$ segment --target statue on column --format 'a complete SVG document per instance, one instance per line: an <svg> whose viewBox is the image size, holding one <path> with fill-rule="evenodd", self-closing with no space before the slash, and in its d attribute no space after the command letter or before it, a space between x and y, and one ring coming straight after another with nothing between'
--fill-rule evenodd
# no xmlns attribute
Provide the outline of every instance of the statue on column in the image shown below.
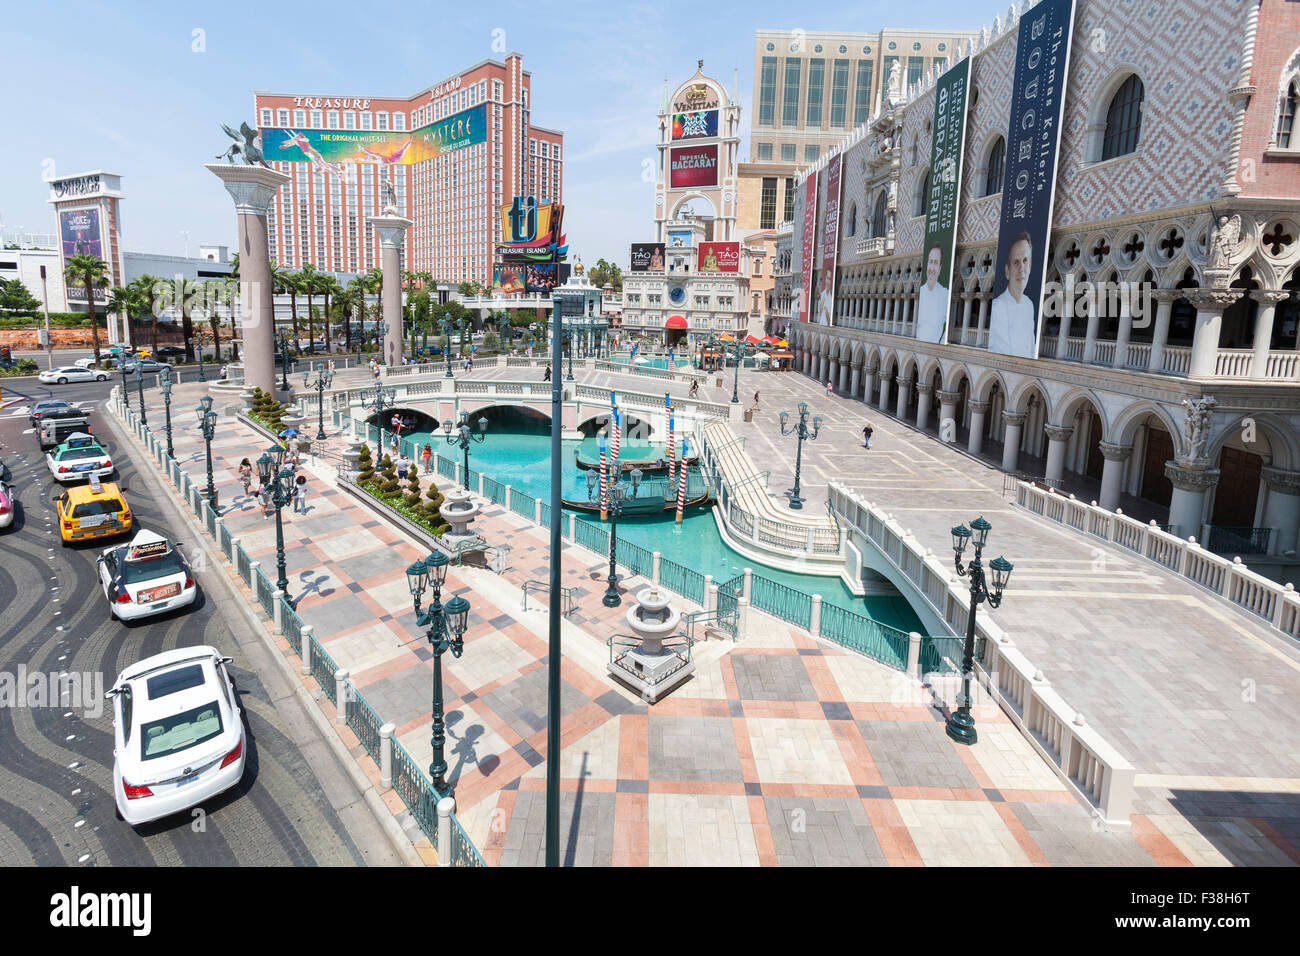
<svg viewBox="0 0 1300 956"><path fill-rule="evenodd" d="M1205 396L1194 400L1184 399L1182 404L1186 410L1183 429L1187 445L1187 458L1196 461L1205 461L1205 449L1209 439L1209 431L1210 419L1217 402L1213 396Z"/></svg>
<svg viewBox="0 0 1300 956"><path fill-rule="evenodd" d="M1238 252L1241 230L1241 217L1235 213L1231 216L1223 214L1217 216L1216 224L1212 229L1208 240L1207 259L1204 271L1205 285L1212 288L1226 288L1231 275L1231 260Z"/></svg>
<svg viewBox="0 0 1300 956"><path fill-rule="evenodd" d="M389 216L398 216L400 213L397 204L397 197L395 189L389 176L380 180L381 196L382 202L383 214Z"/></svg>
<svg viewBox="0 0 1300 956"><path fill-rule="evenodd" d="M228 163L234 164L237 155L245 165L256 165L267 166L261 148L261 136L258 130L243 122L237 132L225 124L220 124L223 131L234 141L225 153L216 155L217 159L225 158Z"/></svg>

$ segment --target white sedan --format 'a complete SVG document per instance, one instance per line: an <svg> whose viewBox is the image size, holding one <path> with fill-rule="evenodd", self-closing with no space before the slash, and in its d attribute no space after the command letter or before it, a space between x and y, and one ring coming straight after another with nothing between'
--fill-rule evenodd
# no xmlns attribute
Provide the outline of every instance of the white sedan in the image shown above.
<svg viewBox="0 0 1300 956"><path fill-rule="evenodd" d="M46 454L47 469L55 480L64 483L80 481L90 478L106 477L112 474L114 467L112 460L107 451L90 435L83 432L75 432L59 445Z"/></svg>
<svg viewBox="0 0 1300 956"><path fill-rule="evenodd" d="M96 561L101 587L110 607L111 613L120 620L132 620L166 612L192 604L197 597L198 588L187 562L178 550L164 537L152 531L141 530L126 544L112 546L102 551Z"/></svg>
<svg viewBox="0 0 1300 956"><path fill-rule="evenodd" d="M146 659L125 669L105 697L113 701L114 746L113 787L118 815L135 827L196 806L238 784L243 775L246 757L246 741L237 694L228 669L232 661L211 646L175 649Z"/></svg>
<svg viewBox="0 0 1300 956"><path fill-rule="evenodd" d="M67 384L71 382L107 381L108 372L74 365L50 369L39 373L38 379L41 383L52 384Z"/></svg>

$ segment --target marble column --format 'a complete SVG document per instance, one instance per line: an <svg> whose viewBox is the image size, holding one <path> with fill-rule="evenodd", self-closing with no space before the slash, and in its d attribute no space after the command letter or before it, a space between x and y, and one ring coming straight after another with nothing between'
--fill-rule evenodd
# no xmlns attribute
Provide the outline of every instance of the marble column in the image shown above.
<svg viewBox="0 0 1300 956"><path fill-rule="evenodd" d="M1133 451L1132 445L1123 445L1102 441L1099 447L1104 458L1104 462L1099 501L1100 507L1113 512L1118 506L1122 489L1125 465Z"/></svg>
<svg viewBox="0 0 1300 956"><path fill-rule="evenodd" d="M830 382L834 388L837 383L839 375L840 364L838 359L831 359L830 364L829 371L825 379L821 383Z"/></svg>
<svg viewBox="0 0 1300 956"><path fill-rule="evenodd" d="M1069 439L1074 430L1072 426L1045 424L1044 430L1049 440L1045 476L1048 481L1062 481L1064 472L1065 453Z"/></svg>
<svg viewBox="0 0 1300 956"><path fill-rule="evenodd" d="M1152 297L1158 302L1153 332L1152 345L1148 367L1149 371L1158 373L1163 371L1164 363L1164 353L1167 343L1171 314L1172 303L1182 296L1181 290L1153 290Z"/></svg>
<svg viewBox="0 0 1300 956"><path fill-rule="evenodd" d="M1120 324L1117 335L1115 351L1111 364L1113 368L1122 369L1126 367L1128 356L1128 348L1131 337L1133 322L1132 312L1128 292L1120 294Z"/></svg>
<svg viewBox="0 0 1300 956"><path fill-rule="evenodd" d="M1268 498L1265 509L1263 526L1272 528L1269 544L1269 554L1281 554L1295 549L1297 545L1297 533L1300 522L1300 472L1286 471L1266 465L1262 470L1262 476L1268 489Z"/></svg>
<svg viewBox="0 0 1300 956"><path fill-rule="evenodd" d="M381 298L386 332L384 339L384 360L388 367L402 366L405 340L401 296L401 254L406 232L414 222L395 214L368 218L368 222L375 227L380 239L381 253L381 266L383 277Z"/></svg>
<svg viewBox="0 0 1300 956"><path fill-rule="evenodd" d="M916 417L916 426L923 430L927 428L934 388L932 384L924 383L918 386L918 399ZM941 420L941 432L942 430L942 418Z"/></svg>
<svg viewBox="0 0 1300 956"><path fill-rule="evenodd" d="M1187 296L1197 310L1193 343L1188 376L1192 378L1203 378L1215 375L1223 311L1241 296L1242 290L1203 288L1197 290L1187 290Z"/></svg>
<svg viewBox="0 0 1300 956"><path fill-rule="evenodd" d="M972 400L967 403L971 413L968 451L972 455L981 455L984 436L986 415L990 407L990 401L982 401Z"/></svg>
<svg viewBox="0 0 1300 956"><path fill-rule="evenodd" d="M1276 305L1289 297L1289 292L1256 290L1248 293L1258 303L1253 342L1253 356L1250 375L1252 379L1267 379L1267 367L1273 330Z"/></svg>
<svg viewBox="0 0 1300 956"><path fill-rule="evenodd" d="M272 395L276 394L274 327L274 302L268 250L267 213L279 187L291 179L287 174L262 166L206 164L206 168L219 178L235 202L237 217L237 236L240 267L239 287L245 385L250 388L255 386Z"/></svg>
<svg viewBox="0 0 1300 956"><path fill-rule="evenodd" d="M1082 358L1082 363L1091 363L1095 357L1096 347L1099 332L1100 318L1100 306L1092 310L1088 316Z"/></svg>
<svg viewBox="0 0 1300 956"><path fill-rule="evenodd" d="M853 364L851 367L851 372L849 392L850 397L856 399L859 394L859 390L861 382L861 364Z"/></svg>
<svg viewBox="0 0 1300 956"><path fill-rule="evenodd" d="M956 418L956 409L961 397L960 391L949 391L941 390L937 393L940 400L940 412L939 431L941 440L947 443L954 443L960 424Z"/></svg>
<svg viewBox="0 0 1300 956"><path fill-rule="evenodd" d="M848 390L850 371L850 364L841 362L839 371L838 388L839 392L844 392Z"/></svg>
<svg viewBox="0 0 1300 956"><path fill-rule="evenodd" d="M870 366L865 369L865 378L862 399L865 404L871 404L873 400L875 384L876 374L879 369L875 366Z"/></svg>
<svg viewBox="0 0 1300 956"><path fill-rule="evenodd" d="M1206 492L1217 484L1220 473L1218 469L1209 468L1209 461L1196 461L1170 460L1165 463L1165 473L1173 485L1168 524L1172 525L1173 533L1182 538L1195 537L1199 539L1204 516Z"/></svg>
<svg viewBox="0 0 1300 956"><path fill-rule="evenodd" d="M1004 410L1002 414L1005 424L1002 470L1009 472L1017 471L1018 458L1022 437L1022 428L1026 420L1027 412L1011 412Z"/></svg>
<svg viewBox="0 0 1300 956"><path fill-rule="evenodd" d="M981 302L979 324L976 340L976 345L986 344L990 318L992 295L981 296Z"/></svg>
<svg viewBox="0 0 1300 956"><path fill-rule="evenodd" d="M971 328L972 307L976 296L969 292L961 292L961 297L964 301L961 328L961 333L958 340L959 344L972 345L974 340Z"/></svg>
<svg viewBox="0 0 1300 956"><path fill-rule="evenodd" d="M896 408L896 417L901 420L905 420L910 403L912 379L899 378L898 383L898 392Z"/></svg>
<svg viewBox="0 0 1300 956"><path fill-rule="evenodd" d="M880 391L878 405L879 410L886 413L888 409L889 394L891 378L894 377L888 372L882 372L880 380Z"/></svg>
<svg viewBox="0 0 1300 956"><path fill-rule="evenodd" d="M1073 313L1074 303L1067 294L1062 310L1055 346L1055 358L1059 360L1065 360L1068 353L1068 341Z"/></svg>

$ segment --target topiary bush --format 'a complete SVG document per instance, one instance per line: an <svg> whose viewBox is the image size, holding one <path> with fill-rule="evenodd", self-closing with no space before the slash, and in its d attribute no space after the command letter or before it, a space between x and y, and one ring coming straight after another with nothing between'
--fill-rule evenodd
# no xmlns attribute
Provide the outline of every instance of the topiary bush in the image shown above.
<svg viewBox="0 0 1300 956"><path fill-rule="evenodd" d="M380 477L378 484L378 489L381 495L387 499L397 496L400 492L400 483L396 468L389 455L385 454L381 462Z"/></svg>
<svg viewBox="0 0 1300 956"><path fill-rule="evenodd" d="M357 483L364 486L370 484L374 478L375 474L374 464L368 444L363 443L360 448L357 463L358 470Z"/></svg>
<svg viewBox="0 0 1300 956"><path fill-rule="evenodd" d="M407 474L407 490L403 500L406 506L417 511L421 504L421 487L417 468L412 463Z"/></svg>

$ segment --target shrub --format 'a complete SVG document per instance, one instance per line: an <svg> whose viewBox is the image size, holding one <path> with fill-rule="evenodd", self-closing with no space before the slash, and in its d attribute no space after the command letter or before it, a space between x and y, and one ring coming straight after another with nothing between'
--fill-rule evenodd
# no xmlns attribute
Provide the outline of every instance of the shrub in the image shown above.
<svg viewBox="0 0 1300 956"><path fill-rule="evenodd" d="M382 460L380 472L379 490L381 495L387 499L397 495L400 491L400 484L396 468L389 455L385 454Z"/></svg>
<svg viewBox="0 0 1300 956"><path fill-rule="evenodd" d="M412 464L407 473L407 493L404 495L403 500L407 507L413 510L419 510L421 503L421 490L418 472L415 466Z"/></svg>
<svg viewBox="0 0 1300 956"><path fill-rule="evenodd" d="M357 461L358 471L357 482L362 485L367 485L373 480L375 473L374 464L368 444L362 443Z"/></svg>

